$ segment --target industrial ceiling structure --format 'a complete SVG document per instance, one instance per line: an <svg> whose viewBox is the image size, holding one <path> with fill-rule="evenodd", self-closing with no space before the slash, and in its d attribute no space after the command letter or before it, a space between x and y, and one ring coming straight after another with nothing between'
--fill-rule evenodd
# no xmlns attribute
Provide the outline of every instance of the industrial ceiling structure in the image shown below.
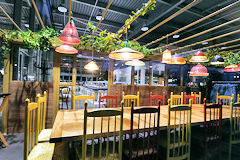
<svg viewBox="0 0 240 160"><path fill-rule="evenodd" d="M187 51L202 48L207 49L209 45L211 47L218 47L224 49L240 49L239 45L240 31L238 31L240 26L240 2L235 0L200 0L196 3L176 16L170 17L194 2L194 0L156 0L156 8L152 11L147 12L146 16L141 16L132 23L129 31L128 32L128 40L136 40L142 45L144 45L150 48L166 48L166 44L169 44L169 48L177 51L178 52ZM72 4L71 11L80 36L88 34L87 25L88 22L93 22L96 26L99 21L99 17L105 10L110 0L72 0ZM100 29L115 33L125 24L125 20L129 18L133 11L142 7L149 0L113 0L113 1L104 18L99 27ZM0 0L0 5L13 19L21 28L23 30L31 29L33 31L37 31L41 29L41 26L39 22L35 11L30 0ZM60 31L63 29L68 20L68 16L69 0L35 0L39 11L45 25ZM13 25L5 16L1 11L0 14L0 29L14 29ZM235 5L190 27L186 27L187 26L234 3ZM173 35L171 33L185 27L187 28ZM153 27L157 28L150 32L149 31ZM140 36L146 32L150 33ZM158 27L154 27L159 24L162 24Z"/></svg>

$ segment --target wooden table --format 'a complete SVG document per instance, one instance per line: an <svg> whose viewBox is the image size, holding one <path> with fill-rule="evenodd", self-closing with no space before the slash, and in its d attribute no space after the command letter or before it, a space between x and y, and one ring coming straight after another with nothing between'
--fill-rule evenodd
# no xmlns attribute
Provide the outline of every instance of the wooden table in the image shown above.
<svg viewBox="0 0 240 160"><path fill-rule="evenodd" d="M4 97L2 98L4 98L2 104L0 106L0 113L2 111L4 106L7 101L8 97L10 94L8 93L0 93L0 98ZM0 131L0 138L3 143L7 148L8 146L8 145L4 137Z"/></svg>
<svg viewBox="0 0 240 160"><path fill-rule="evenodd" d="M57 142L70 141L79 140L83 135L83 124L84 120L83 109L79 109L81 110L62 110L58 111L53 127L52 132L50 138L50 142L54 142L53 143ZM192 107L192 124L198 124L204 122L204 108L203 104L194 104ZM124 116L123 125L123 132L125 133L129 132L130 128L130 118L131 120L130 112L131 112L130 108L126 107L125 109L124 107L124 113L123 118ZM167 126L168 114L168 107L166 104L165 106L161 106L160 113L160 127L163 128ZM230 116L230 108L228 107L223 107L222 118L229 118ZM95 128L96 126L95 131L96 134L100 133L100 122L96 118L95 123L96 121ZM92 129L91 128L92 124L92 120L88 120L88 126L87 128L91 129L91 130L87 131L87 135L91 135L92 131ZM133 123L134 127L132 128L137 129L138 125L136 121ZM141 121L144 121L144 117L140 117ZM152 117L152 120L151 125L153 126L154 122ZM103 128L103 134L105 129L106 132L108 128ZM144 127L143 126L141 122L140 123L140 128ZM111 128L110 126L110 132L113 131L113 127ZM119 128L117 125L117 130L119 130ZM93 109L88 109L91 110L95 110ZM147 124L149 124L148 121Z"/></svg>

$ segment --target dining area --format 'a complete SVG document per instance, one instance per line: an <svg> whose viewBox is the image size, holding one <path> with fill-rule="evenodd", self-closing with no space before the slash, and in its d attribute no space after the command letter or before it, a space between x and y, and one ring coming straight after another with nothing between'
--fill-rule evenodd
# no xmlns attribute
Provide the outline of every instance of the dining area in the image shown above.
<svg viewBox="0 0 240 160"><path fill-rule="evenodd" d="M221 143L224 144L223 137L227 131L232 138L229 139L229 156L231 156L231 145L237 141L239 127L238 123L240 114L239 112L240 102L233 103L233 96L226 96L217 94L216 103L209 103L209 101L202 97L201 92L188 95L182 92L179 96L171 92L169 100L166 99L165 91L162 95L154 95L150 93L150 101L148 106L140 106L139 91L134 95L129 95L123 92L121 100L118 100L118 96L109 95L98 98L101 99L99 107L95 108L90 106L92 99L83 95L77 96L73 99L75 105L71 109L59 110L54 121L52 128L46 129L44 125L45 121L46 101L47 92L44 92L44 96L37 95L37 102L31 102L26 98L26 103L24 141L24 155L25 159L36 159L40 158L49 159L143 159L190 159L190 155L195 155L191 152L193 147L191 141L200 143L204 149L202 158L211 158L211 154L208 148L217 148L218 157L212 157L217 158L227 156L222 153ZM230 127L228 131L224 130L226 125Z"/></svg>

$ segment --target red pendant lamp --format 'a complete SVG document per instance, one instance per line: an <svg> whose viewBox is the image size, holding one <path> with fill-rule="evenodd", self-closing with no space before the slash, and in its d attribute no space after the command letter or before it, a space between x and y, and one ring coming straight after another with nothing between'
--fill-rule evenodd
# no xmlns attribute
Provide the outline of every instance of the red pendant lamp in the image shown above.
<svg viewBox="0 0 240 160"><path fill-rule="evenodd" d="M198 50L198 52L194 54L194 56L188 61L193 62L198 62L196 63L204 62L208 62L209 61L205 54L200 50Z"/></svg>
<svg viewBox="0 0 240 160"><path fill-rule="evenodd" d="M72 48L69 44L65 43L64 44L56 48L55 51L60 53L71 54L77 54L78 52L78 50L73 47Z"/></svg>
<svg viewBox="0 0 240 160"><path fill-rule="evenodd" d="M161 63L171 63L171 52L167 47L166 49L163 53L162 59Z"/></svg>
<svg viewBox="0 0 240 160"><path fill-rule="evenodd" d="M169 64L177 64L181 65L182 64L186 64L186 62L184 58L179 56L176 52L175 55L172 56L171 61Z"/></svg>
<svg viewBox="0 0 240 160"><path fill-rule="evenodd" d="M71 18L70 20L65 27L60 37L58 38L62 41L66 43L72 44L76 44L80 43L80 42L79 38L78 33L73 20Z"/></svg>
<svg viewBox="0 0 240 160"><path fill-rule="evenodd" d="M206 67L200 64L197 65L192 67L191 71L190 72L189 76L209 76L209 74Z"/></svg>
<svg viewBox="0 0 240 160"><path fill-rule="evenodd" d="M224 68L224 72L236 72L240 71L238 67L238 65L232 64L233 65L229 65Z"/></svg>

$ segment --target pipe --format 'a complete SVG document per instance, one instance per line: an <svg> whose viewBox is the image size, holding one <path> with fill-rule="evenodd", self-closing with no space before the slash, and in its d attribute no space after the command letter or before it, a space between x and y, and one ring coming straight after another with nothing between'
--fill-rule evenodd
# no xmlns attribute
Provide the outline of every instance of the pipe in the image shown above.
<svg viewBox="0 0 240 160"><path fill-rule="evenodd" d="M5 15L14 25L20 32L23 32L21 28L17 25L11 17L6 13L4 9L0 6L0 9Z"/></svg>
<svg viewBox="0 0 240 160"><path fill-rule="evenodd" d="M218 14L239 4L240 4L240 0L227 6L213 13L198 20L192 23L177 30L173 32L168 34L168 35L163 36L160 38L149 43L143 46L148 46L158 42L164 39L177 33L182 31L195 25L205 20Z"/></svg>
<svg viewBox="0 0 240 160"><path fill-rule="evenodd" d="M183 42L190 39L194 38L201 35L212 31L218 29L222 27L233 23L240 20L240 17L235 19L222 24L209 29L204 31L191 36L180 40L169 44L164 46L159 47L152 50L155 50L167 47L173 45L177 44L181 42Z"/></svg>
<svg viewBox="0 0 240 160"><path fill-rule="evenodd" d="M205 40L198 42L192 44L177 48L178 49L174 49L171 51L174 51L186 48L199 44L206 42L213 41L211 40L219 39L223 37L228 36L233 34L238 33L240 32L240 29L238 30L224 34L219 36L215 37Z"/></svg>
<svg viewBox="0 0 240 160"><path fill-rule="evenodd" d="M71 18L71 0L69 0L69 18L68 16L70 22Z"/></svg>
<svg viewBox="0 0 240 160"><path fill-rule="evenodd" d="M32 0L32 4L33 4L35 10L39 20L43 29L45 30L45 27L40 15L37 8L34 0Z"/></svg>
<svg viewBox="0 0 240 160"><path fill-rule="evenodd" d="M97 30L105 15L111 4L112 4L112 0L110 0L110 1L103 14L100 21L98 23L96 27L96 28L92 34L91 38L92 38Z"/></svg>
<svg viewBox="0 0 240 160"><path fill-rule="evenodd" d="M235 45L229 46L223 49L219 49L221 50L224 50L236 47L239 47L240 45L240 44Z"/></svg>
<svg viewBox="0 0 240 160"><path fill-rule="evenodd" d="M134 16L132 20L131 20L126 24L119 29L120 30L125 30L128 25L132 25L130 24L135 21L141 14L141 13L151 5L154 4L152 3L156 1L157 0L152 0L151 3L149 3L146 7L145 6L139 14L136 15L138 16ZM141 9L140 8L140 10L141 10ZM118 32L117 33L118 35Z"/></svg>
<svg viewBox="0 0 240 160"><path fill-rule="evenodd" d="M194 0L194 1L183 8L166 19L155 26L149 30L133 40L134 41L136 41L146 35L154 30L160 26L164 24L175 17L180 14L186 10L190 8L199 2L201 0Z"/></svg>

